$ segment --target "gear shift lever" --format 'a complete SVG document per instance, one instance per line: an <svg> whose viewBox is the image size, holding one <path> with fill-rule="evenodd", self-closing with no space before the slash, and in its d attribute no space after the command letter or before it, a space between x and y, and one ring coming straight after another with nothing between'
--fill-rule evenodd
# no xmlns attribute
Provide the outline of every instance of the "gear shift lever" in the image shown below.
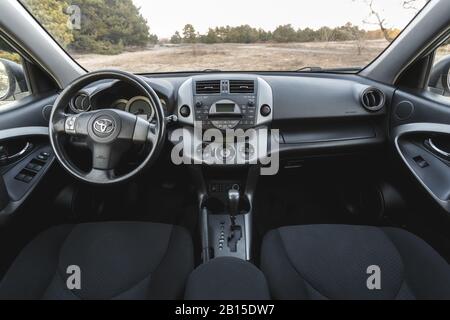
<svg viewBox="0 0 450 320"><path fill-rule="evenodd" d="M232 225L236 224L235 223L235 218L238 213L239 207L240 195L239 191L232 189L231 188L228 192L228 206L230 217L232 221Z"/></svg>
<svg viewBox="0 0 450 320"><path fill-rule="evenodd" d="M228 246L231 252L237 252L237 245L238 241L242 238L242 229L240 225L236 225L236 216L239 212L240 192L231 188L228 192L228 208L231 220L230 231L228 239Z"/></svg>

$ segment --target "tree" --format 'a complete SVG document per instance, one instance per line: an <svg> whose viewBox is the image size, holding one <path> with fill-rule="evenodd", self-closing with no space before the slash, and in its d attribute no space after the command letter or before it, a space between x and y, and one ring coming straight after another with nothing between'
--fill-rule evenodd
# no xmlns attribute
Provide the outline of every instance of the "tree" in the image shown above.
<svg viewBox="0 0 450 320"><path fill-rule="evenodd" d="M319 38L317 39L320 41L324 41L326 42L336 40L340 40L334 38L336 29L332 29L328 27L321 27L321 28L317 30L316 34L317 34Z"/></svg>
<svg viewBox="0 0 450 320"><path fill-rule="evenodd" d="M177 30L174 35L171 37L170 42L170 43L175 44L180 44L182 42L182 38L179 32Z"/></svg>
<svg viewBox="0 0 450 320"><path fill-rule="evenodd" d="M277 42L285 43L286 42L295 42L297 39L297 33L290 23L286 25L283 25L279 26L274 30L273 35L273 39Z"/></svg>
<svg viewBox="0 0 450 320"><path fill-rule="evenodd" d="M146 21L139 12L139 9L133 4L132 0L72 0L70 4L79 6L82 10L81 30L74 30L75 41L71 45L72 49L99 53L112 54L122 52L124 47L129 46L137 46L141 47L147 45L151 40L148 26ZM155 40L153 35L153 41Z"/></svg>
<svg viewBox="0 0 450 320"><path fill-rule="evenodd" d="M402 4L405 9L409 9L418 10L424 4L428 3L431 0L403 0L403 2Z"/></svg>
<svg viewBox="0 0 450 320"><path fill-rule="evenodd" d="M297 33L296 37L297 41L302 42L311 42L316 40L316 33L313 29L309 28L305 28L304 30L300 29L295 33Z"/></svg>
<svg viewBox="0 0 450 320"><path fill-rule="evenodd" d="M211 28L209 28L208 33L203 37L203 41L202 42L209 44L213 44L219 42L219 39L217 35L215 30Z"/></svg>
<svg viewBox="0 0 450 320"><path fill-rule="evenodd" d="M65 47L75 40L71 30L68 25L69 15L64 12L68 5L66 1L44 0L20 0L21 2L33 15L43 26L56 40L61 45Z"/></svg>
<svg viewBox="0 0 450 320"><path fill-rule="evenodd" d="M386 19L382 18L379 12L375 9L374 2L373 0L365 0L365 1L368 6L370 10L370 14L369 17L374 17L376 21L375 23L367 21L364 22L366 23L377 24L382 32L384 37L388 42L392 42L394 39L389 33L389 29L386 25Z"/></svg>
<svg viewBox="0 0 450 320"><path fill-rule="evenodd" d="M397 32L393 32L393 30L388 28L387 25L386 19L382 17L381 11L378 10L375 5L373 0L363 0L364 3L366 3L370 11L369 16L374 21L364 21L365 23L378 25L384 37L388 42L392 42L395 38ZM408 9L418 10L431 0L402 0L402 4L403 8ZM359 0L352 0L357 1Z"/></svg>
<svg viewBox="0 0 450 320"><path fill-rule="evenodd" d="M155 34L150 34L149 37L149 41L147 41L151 44L158 44L159 40L158 36Z"/></svg>
<svg viewBox="0 0 450 320"><path fill-rule="evenodd" d="M195 43L197 38L197 35L194 26L191 24L186 24L184 28L183 29L183 41L186 43Z"/></svg>
<svg viewBox="0 0 450 320"><path fill-rule="evenodd" d="M257 41L258 41L258 31L248 25L243 25L235 27L229 28L227 38L227 42L236 43L253 43Z"/></svg>
<svg viewBox="0 0 450 320"><path fill-rule="evenodd" d="M258 30L258 40L261 42L267 42L272 40L272 32L269 31L269 32L266 31L261 28L259 29Z"/></svg>

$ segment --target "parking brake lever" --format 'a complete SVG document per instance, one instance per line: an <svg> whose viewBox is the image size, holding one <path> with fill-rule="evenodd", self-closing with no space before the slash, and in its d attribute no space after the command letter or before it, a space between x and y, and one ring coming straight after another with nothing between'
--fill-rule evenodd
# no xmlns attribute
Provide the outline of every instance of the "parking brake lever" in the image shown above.
<svg viewBox="0 0 450 320"><path fill-rule="evenodd" d="M228 239L228 246L231 252L237 252L237 245L238 241L242 238L242 229L240 225L236 225L236 217L239 212L240 192L231 188L228 192L228 208L230 216L231 223L230 227L230 231Z"/></svg>

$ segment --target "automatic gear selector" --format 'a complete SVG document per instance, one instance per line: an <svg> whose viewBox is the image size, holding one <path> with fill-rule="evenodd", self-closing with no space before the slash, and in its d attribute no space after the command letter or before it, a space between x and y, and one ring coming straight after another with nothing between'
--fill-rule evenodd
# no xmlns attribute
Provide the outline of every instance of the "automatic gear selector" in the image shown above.
<svg viewBox="0 0 450 320"><path fill-rule="evenodd" d="M228 207L231 221L228 239L228 246L231 252L237 252L237 245L238 241L242 238L242 227L236 224L236 217L239 212L240 192L234 189L230 189L228 192Z"/></svg>

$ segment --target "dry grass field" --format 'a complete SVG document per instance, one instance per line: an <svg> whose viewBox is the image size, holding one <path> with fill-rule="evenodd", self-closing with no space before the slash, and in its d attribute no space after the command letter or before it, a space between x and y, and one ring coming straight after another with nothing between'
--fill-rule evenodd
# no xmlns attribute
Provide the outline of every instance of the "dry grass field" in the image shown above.
<svg viewBox="0 0 450 320"><path fill-rule="evenodd" d="M91 54L79 55L73 55L88 70L94 70L108 68L117 68L138 73L153 72L188 71L210 69L218 69L228 71L258 71L262 70L273 71L279 71L296 70L305 66L320 66L325 68L365 66L371 61L387 46L387 42L383 40L369 40L359 43L354 41L338 42L289 43L283 44L272 43L268 44L220 44L172 45L156 46L143 51L125 52L121 54L112 56Z"/></svg>
<svg viewBox="0 0 450 320"><path fill-rule="evenodd" d="M305 66L320 66L324 68L365 66L384 50L388 44L383 40L368 40L361 43L351 41L345 42L321 42L277 44L220 44L208 45L204 44L188 45L160 45L139 51L130 51L117 55L77 54L73 55L83 66L92 71L97 69L114 68L140 73L180 71L195 71L207 69L218 69L228 71L265 71L281 71L296 70ZM436 61L450 54L450 45L439 47L436 57ZM4 72L0 72L0 91L5 90L7 82ZM8 104L8 101L0 101L0 106Z"/></svg>

